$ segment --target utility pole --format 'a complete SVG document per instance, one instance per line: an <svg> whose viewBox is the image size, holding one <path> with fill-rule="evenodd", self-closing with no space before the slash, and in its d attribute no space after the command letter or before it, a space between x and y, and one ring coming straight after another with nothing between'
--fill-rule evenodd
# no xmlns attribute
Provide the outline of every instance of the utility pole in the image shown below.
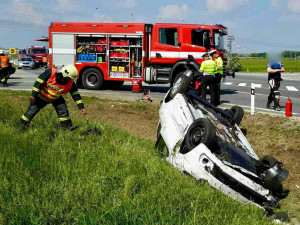
<svg viewBox="0 0 300 225"><path fill-rule="evenodd" d="M234 36L232 35L228 35L227 38L227 44L228 58L231 58L232 45L232 41L234 41Z"/></svg>

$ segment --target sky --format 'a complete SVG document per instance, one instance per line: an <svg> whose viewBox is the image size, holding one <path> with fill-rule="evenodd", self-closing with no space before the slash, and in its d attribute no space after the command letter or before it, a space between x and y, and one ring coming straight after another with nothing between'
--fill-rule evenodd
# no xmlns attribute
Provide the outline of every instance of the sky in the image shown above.
<svg viewBox="0 0 300 225"><path fill-rule="evenodd" d="M0 47L5 48L15 47L20 48L24 48L31 45L44 45L44 43L34 41L34 39L44 36L48 37L48 28L51 22L126 22L165 23L170 23L205 24L212 25L220 23L228 27L228 33L234 36L234 41L232 47L233 52L239 51L241 53L261 52L289 50L295 50L300 51L300 0L187 0L183 1L177 0L50 0L0 0L1 5L0 14Z"/></svg>

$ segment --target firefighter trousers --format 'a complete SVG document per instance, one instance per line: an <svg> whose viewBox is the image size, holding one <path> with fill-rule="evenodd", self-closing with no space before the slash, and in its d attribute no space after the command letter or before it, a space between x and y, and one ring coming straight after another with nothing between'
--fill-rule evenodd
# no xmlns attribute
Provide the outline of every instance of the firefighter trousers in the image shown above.
<svg viewBox="0 0 300 225"><path fill-rule="evenodd" d="M275 107L279 107L280 95L279 86L280 88L280 81L273 79L271 79L268 81L270 89L270 93L268 97L268 104L271 104L274 100L274 105Z"/></svg>
<svg viewBox="0 0 300 225"><path fill-rule="evenodd" d="M7 85L7 81L9 76L7 68L4 68L0 69L0 82L3 83L4 87L5 86Z"/></svg>
<svg viewBox="0 0 300 225"><path fill-rule="evenodd" d="M207 86L209 86L210 98L210 102L215 105L217 105L216 98L216 86L215 81L216 83L215 76L213 75L206 75L202 77L201 92L201 97L204 99L206 99L206 96Z"/></svg>
<svg viewBox="0 0 300 225"><path fill-rule="evenodd" d="M66 102L62 96L59 97L59 98L52 102L52 104L55 109L61 124L63 128L67 129L72 127L72 122L69 116L68 108L67 107ZM51 103L46 101L45 101L38 97L37 97L35 101L30 100L30 104L26 112L22 116L20 121L22 125L27 126L38 112L48 104Z"/></svg>

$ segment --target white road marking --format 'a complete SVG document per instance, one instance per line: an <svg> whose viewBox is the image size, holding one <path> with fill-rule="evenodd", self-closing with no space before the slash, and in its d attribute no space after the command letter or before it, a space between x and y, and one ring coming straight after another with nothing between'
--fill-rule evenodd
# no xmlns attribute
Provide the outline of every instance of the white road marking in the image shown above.
<svg viewBox="0 0 300 225"><path fill-rule="evenodd" d="M222 84L226 85L232 85L234 83L232 82L226 82Z"/></svg>
<svg viewBox="0 0 300 225"><path fill-rule="evenodd" d="M240 83L236 86L246 86L247 83Z"/></svg>
<svg viewBox="0 0 300 225"><path fill-rule="evenodd" d="M262 84L254 84L254 87L257 88L261 88L262 86Z"/></svg>
<svg viewBox="0 0 300 225"><path fill-rule="evenodd" d="M286 86L287 90L292 91L298 91L298 89L292 86Z"/></svg>

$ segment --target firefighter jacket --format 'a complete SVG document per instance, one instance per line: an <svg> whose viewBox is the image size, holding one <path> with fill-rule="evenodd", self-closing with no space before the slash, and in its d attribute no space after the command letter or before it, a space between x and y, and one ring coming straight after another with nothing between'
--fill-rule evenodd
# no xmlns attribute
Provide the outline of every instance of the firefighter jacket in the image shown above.
<svg viewBox="0 0 300 225"><path fill-rule="evenodd" d="M40 74L33 86L32 95L34 97L38 97L48 102L52 102L59 98L61 96L65 94L70 93L73 99L76 103L78 108L80 109L84 109L84 106L80 95L77 86L71 78L66 84L61 84L56 81L56 69L52 67L52 71L47 69L44 73Z"/></svg>
<svg viewBox="0 0 300 225"><path fill-rule="evenodd" d="M9 59L7 55L0 55L0 64L1 68L5 68L9 66L8 65Z"/></svg>
<svg viewBox="0 0 300 225"><path fill-rule="evenodd" d="M218 56L215 61L216 63L216 67L222 67L219 69L217 69L216 73L218 73L222 75L223 75L223 61L221 57L219 56Z"/></svg>
<svg viewBox="0 0 300 225"><path fill-rule="evenodd" d="M203 74L206 75L214 75L216 72L216 62L210 59L209 60L203 61L201 64L200 71L203 71Z"/></svg>

